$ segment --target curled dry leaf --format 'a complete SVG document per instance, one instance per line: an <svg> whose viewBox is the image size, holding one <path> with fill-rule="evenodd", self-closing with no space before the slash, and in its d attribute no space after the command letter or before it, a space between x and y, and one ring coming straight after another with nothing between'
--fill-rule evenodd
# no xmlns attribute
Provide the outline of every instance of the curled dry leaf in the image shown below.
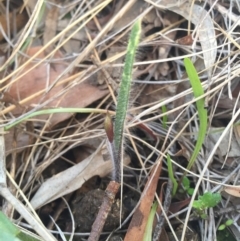
<svg viewBox="0 0 240 241"><path fill-rule="evenodd" d="M78 84L72 88L66 89L66 85L62 84L63 85L54 86L49 92L48 89L63 72L68 64L68 63L62 60L63 58L62 54L58 51L53 55L52 59L47 62L46 61L42 63L29 72L12 84L8 92L15 100L19 101L23 100L28 97L35 95L33 98L26 102L27 107L31 108L47 100L53 99L46 107L77 107L82 108L87 106L93 102L106 95L107 91L103 91L92 85L86 82ZM70 117L73 114L69 113L62 113L58 114L54 114L48 122L48 126L51 127ZM35 66L36 62L46 57L44 51L37 58L29 64L25 66L21 73L22 74L27 71L34 66ZM37 47L32 47L27 50L26 54L31 57L43 47L39 46ZM13 112L14 115L21 115L23 110L16 108ZM56 95L63 92L65 93L59 97L55 98ZM41 119L46 120L49 116L42 116ZM36 94L42 91L41 95L36 95ZM66 75L63 77L67 77L70 75ZM63 80L62 77L59 81Z"/></svg>

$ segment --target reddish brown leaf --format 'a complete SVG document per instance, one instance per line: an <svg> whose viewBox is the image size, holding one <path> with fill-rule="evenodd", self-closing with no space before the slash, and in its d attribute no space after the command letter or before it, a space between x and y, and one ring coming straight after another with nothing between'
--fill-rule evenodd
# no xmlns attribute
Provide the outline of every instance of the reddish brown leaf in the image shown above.
<svg viewBox="0 0 240 241"><path fill-rule="evenodd" d="M10 29L10 33L14 33L14 31L18 30L18 31L25 26L28 20L28 16L26 11L21 12L23 13L16 13L10 12L7 16L6 14L2 15L0 15L0 20L1 26L5 34L7 35L8 31L8 26ZM4 39L4 37L2 33L2 31L0 31L0 41ZM7 24L10 23L10 26Z"/></svg>
<svg viewBox="0 0 240 241"><path fill-rule="evenodd" d="M176 213L189 204L191 200L191 198L187 198L187 199L177 202L171 203L171 205L169 209L170 212L172 213Z"/></svg>
<svg viewBox="0 0 240 241"><path fill-rule="evenodd" d="M68 64L68 63L61 60L63 57L61 53L58 50L53 56L51 60L55 59L54 64L44 62L27 73L22 77L12 84L10 88L8 93L17 101L23 100L32 95L36 95L28 101L26 103L27 107L30 108L50 99L54 99L46 107L77 107L82 108L87 106L106 95L107 91L98 89L97 87L92 85L87 82L81 83L66 91L65 94L60 96L61 97L54 98L58 93L63 91L67 87L64 85L54 86L50 91L46 92L51 85L51 84L55 83L56 79L62 74ZM48 126L53 126L68 118L73 114L70 113L63 113L59 114L54 114L48 122ZM21 74L24 73L34 66L38 60L45 58L44 50L33 62L29 64L22 70ZM27 50L27 55L32 56L42 48L42 45L37 47L33 47ZM22 114L22 109L17 108L13 112L13 114L18 115ZM40 92L41 90L48 93L39 95L38 94ZM46 120L48 116L43 117L37 117ZM64 78L69 77L65 75ZM61 78L59 81L63 80Z"/></svg>
<svg viewBox="0 0 240 241"><path fill-rule="evenodd" d="M192 45L193 41L192 35L191 34L186 36L185 36L179 39L178 38L176 42L181 45Z"/></svg>
<svg viewBox="0 0 240 241"><path fill-rule="evenodd" d="M51 5L49 10L47 7L46 12L47 12L46 14L44 30L43 39L43 44L46 45L47 45L49 41L53 39L56 35L57 27L59 12L59 6L57 5L57 1L55 0L56 5L53 4L52 7ZM54 48L54 44L51 44L45 51L46 53L50 53Z"/></svg>
<svg viewBox="0 0 240 241"><path fill-rule="evenodd" d="M162 167L162 163L154 168L153 169L143 192L139 206L135 212L132 219L130 224L126 235L124 241L140 241L143 239L146 226L151 208L154 198L154 196L158 182L158 179L160 175Z"/></svg>

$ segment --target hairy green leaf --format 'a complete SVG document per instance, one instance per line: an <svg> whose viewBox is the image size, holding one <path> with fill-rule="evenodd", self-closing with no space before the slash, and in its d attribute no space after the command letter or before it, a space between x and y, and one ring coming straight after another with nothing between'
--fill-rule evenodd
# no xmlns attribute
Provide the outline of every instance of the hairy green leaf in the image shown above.
<svg viewBox="0 0 240 241"><path fill-rule="evenodd" d="M116 116L115 120L114 137L116 152L121 152L122 139L123 133L124 124L126 116L129 100L131 86L132 74L133 66L137 49L139 43L141 31L141 22L137 21L134 25L131 32L128 44L126 57L122 76L119 93L117 100Z"/></svg>

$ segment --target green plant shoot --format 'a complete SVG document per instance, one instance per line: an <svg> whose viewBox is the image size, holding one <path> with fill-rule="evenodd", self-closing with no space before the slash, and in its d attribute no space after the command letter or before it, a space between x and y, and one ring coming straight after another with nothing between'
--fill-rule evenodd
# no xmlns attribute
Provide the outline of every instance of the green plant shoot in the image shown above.
<svg viewBox="0 0 240 241"><path fill-rule="evenodd" d="M205 210L208 208L214 207L221 201L221 197L220 193L215 193L207 192L200 196L199 197L197 201L196 199L193 203L193 209L194 207L197 213L201 218L206 219L207 217Z"/></svg>
<svg viewBox="0 0 240 241"><path fill-rule="evenodd" d="M232 219L228 219L225 223L220 225L218 229L218 230L222 231L220 230L223 230L228 227L232 225L234 222Z"/></svg>
<svg viewBox="0 0 240 241"><path fill-rule="evenodd" d="M221 196L220 193L215 193L207 192L200 196L199 197L197 201L196 199L193 203L193 206L194 208L199 210L203 210L207 208L215 207L221 200Z"/></svg>
<svg viewBox="0 0 240 241"><path fill-rule="evenodd" d="M131 32L127 48L127 52L121 81L120 86L119 94L117 100L116 114L114 130L114 142L116 150L116 153L121 153L121 151L123 132L124 124L126 116L129 100L131 85L132 75L133 65L135 58L135 56L139 42L140 38L141 30L141 22L139 19L134 25Z"/></svg>
<svg viewBox="0 0 240 241"><path fill-rule="evenodd" d="M167 161L168 173L169 177L173 184L173 188L172 193L173 197L175 195L178 187L178 184L174 176L173 171L171 159L169 154L167 154Z"/></svg>
<svg viewBox="0 0 240 241"><path fill-rule="evenodd" d="M182 182L184 188L186 192L190 195L192 195L194 191L194 189L190 187L190 180L185 176L184 175Z"/></svg>
<svg viewBox="0 0 240 241"><path fill-rule="evenodd" d="M197 110L199 118L199 130L196 144L192 155L189 161L187 168L187 170L190 170L196 159L201 149L204 142L205 137L207 130L207 111L204 106L204 98L203 98L196 101ZM194 96L196 98L200 97L204 95L204 91L200 80L198 76L198 74L193 64L189 58L185 58L184 61L185 68L190 81ZM185 171L184 176L187 175Z"/></svg>

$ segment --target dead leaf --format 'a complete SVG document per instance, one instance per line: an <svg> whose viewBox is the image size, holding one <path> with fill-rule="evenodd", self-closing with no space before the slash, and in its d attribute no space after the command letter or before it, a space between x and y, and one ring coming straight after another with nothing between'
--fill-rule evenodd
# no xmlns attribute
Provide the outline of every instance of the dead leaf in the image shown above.
<svg viewBox="0 0 240 241"><path fill-rule="evenodd" d="M191 197L188 198L184 200L172 203L171 204L169 210L169 212L173 213L173 214L178 212L183 208L187 206L190 202L191 201Z"/></svg>
<svg viewBox="0 0 240 241"><path fill-rule="evenodd" d="M229 158L230 157L239 157L240 155L239 149L240 147L236 139L235 135L232 135L230 140L230 136L229 131L221 142L219 146L217 151L220 157L225 157L227 154ZM211 151L213 147L219 139L222 134L222 130L218 128L211 127L209 131L209 133L208 137L205 141L205 145L209 152L210 151ZM230 143L230 147L229 149L229 145Z"/></svg>
<svg viewBox="0 0 240 241"><path fill-rule="evenodd" d="M237 98L240 92L240 83L239 78L236 78L236 80L235 83L236 81L234 88L233 86L232 96L235 98L233 99L237 99Z"/></svg>
<svg viewBox="0 0 240 241"><path fill-rule="evenodd" d="M16 30L18 31L23 28L26 24L28 20L28 16L26 11L24 11L21 13L17 13L14 11L12 12L11 12L7 15L0 15L0 20L1 26L5 34L10 38L10 36L8 36L8 31L13 34ZM4 39L4 35L1 30L0 33L0 41ZM9 27L11 29L8 29L8 25Z"/></svg>
<svg viewBox="0 0 240 241"><path fill-rule="evenodd" d="M191 157L191 153L189 151L187 147L186 147L184 142L180 142L179 140L178 144L179 144L181 148L178 152L173 155L176 156L182 156L186 158L186 160L187 160L189 161Z"/></svg>
<svg viewBox="0 0 240 241"><path fill-rule="evenodd" d="M31 200L31 204L35 210L36 209L56 199L74 191L78 189L89 179L94 176L101 176L99 177L105 176L111 172L113 168L112 162L108 160L108 161L104 160L102 154L99 150L97 153L94 153L88 157L86 159L62 172L61 172L46 180L40 187ZM130 159L127 155L124 159L124 165L128 165L130 163Z"/></svg>
<svg viewBox="0 0 240 241"><path fill-rule="evenodd" d="M107 81L113 88L114 90L117 86L116 82L117 83L120 81L122 72L122 68L120 67L115 67L111 66L100 70L100 71L97 72L97 81L99 85L103 85ZM125 50L126 48L126 46L118 46L118 44L116 43L107 50L105 51L107 58L110 58L114 56L118 53ZM122 56L122 57L113 62L113 64L118 64L124 62L124 56ZM101 63L97 63L95 59L93 57L92 59L93 61L100 66L101 66Z"/></svg>
<svg viewBox="0 0 240 241"><path fill-rule="evenodd" d="M53 5L49 8L51 9L47 8L47 12L46 14L44 31L43 38L43 45L47 45L49 41L53 39L56 35L58 18L59 14L59 6L57 5ZM49 54L54 47L54 43L53 43L44 51ZM58 2L56 1L55 1L56 3Z"/></svg>
<svg viewBox="0 0 240 241"><path fill-rule="evenodd" d="M55 101L51 102L51 106L64 107L70 107L83 108L88 106L97 100L105 96L108 92L108 90L102 90L88 83L81 83L68 91L68 92L57 101ZM54 114L49 123L50 127L52 127L61 122L69 118L73 114L69 113L61 113L59 114Z"/></svg>
<svg viewBox="0 0 240 241"><path fill-rule="evenodd" d="M159 240L170 241L169 239L165 228L163 228L160 236Z"/></svg>
<svg viewBox="0 0 240 241"><path fill-rule="evenodd" d="M142 240L146 227L149 215L154 198L158 182L159 177L162 169L162 164L155 166L152 171L147 183L146 183L141 200L141 201L133 216L126 235L124 239L124 241L137 241Z"/></svg>
<svg viewBox="0 0 240 241"><path fill-rule="evenodd" d="M240 146L240 124L237 125L233 127L233 128L236 140L237 141L239 146Z"/></svg>
<svg viewBox="0 0 240 241"><path fill-rule="evenodd" d="M27 6L30 10L30 12L34 12L34 8L35 10L37 3L38 5L38 0L30 0L32 1L27 1L25 2L26 8Z"/></svg>
<svg viewBox="0 0 240 241"><path fill-rule="evenodd" d="M158 48L158 59L165 59L167 58L172 47L171 41L169 40L173 40L174 42L176 35L177 31L170 31L170 33L164 35L162 38L165 41L170 43L168 44L161 44ZM172 12L168 11L166 11L163 21L166 23L164 25L166 28L172 25L173 27L178 20L179 16L176 14ZM168 73L170 68L168 62L158 63L158 71L157 70L154 76L157 81L160 77L160 76L156 74L159 72L161 75L162 76L167 76Z"/></svg>
<svg viewBox="0 0 240 241"><path fill-rule="evenodd" d="M229 98L227 95L223 94L221 94L221 96L217 103L217 107L225 109L233 109L236 105L236 108L240 108L240 105L239 100L237 103L237 99L233 97L234 98L230 99ZM214 106L216 105L215 101L213 100L209 102ZM234 92L233 95L234 97Z"/></svg>
<svg viewBox="0 0 240 241"><path fill-rule="evenodd" d="M15 100L20 101L24 99L41 91L45 91L46 94L35 96L37 97L33 98L26 103L28 109L54 97L60 92L64 90L67 87L63 85L58 86L54 86L48 93L46 93L48 89L65 69L68 63L61 60L63 57L61 53L58 50L54 55L52 59L55 59L54 63L43 63L36 67L28 73L22 77L16 82L12 84L8 92ZM87 82L85 82L77 85L65 92L65 94L55 99L49 103L46 107L77 107L82 108L87 106L107 94L107 90L101 90ZM51 127L70 117L73 114L69 113L62 113L58 114L54 114L48 122L48 126ZM45 57L45 53L42 52L37 59L28 65L23 69L21 73L23 73L34 66L36 62ZM42 48L42 45L37 47L33 47L27 50L27 55L32 56ZM13 112L14 115L21 115L23 110L16 108ZM46 120L49 116L45 116L38 119L42 119Z"/></svg>
<svg viewBox="0 0 240 241"><path fill-rule="evenodd" d="M116 5L116 0L114 0L102 10L99 13L96 18L91 20L86 25L90 30L94 31L98 30L98 26L96 26L96 24L94 20L98 23L100 27L104 26L110 19L113 16L115 7Z"/></svg>
<svg viewBox="0 0 240 241"><path fill-rule="evenodd" d="M240 186L233 186L231 187L227 186L229 187L224 187L224 189L223 190L227 193L231 195L236 197L240 197Z"/></svg>
<svg viewBox="0 0 240 241"><path fill-rule="evenodd" d="M209 14L202 6L195 4L191 7L191 2L187 1L166 0L162 0L159 4L155 1L149 0L145 0L154 6L163 9L167 9L176 13L182 16L186 19L192 22L193 24L198 26L197 32L197 36L198 36L202 47L205 65L206 69L209 69L209 78L211 75L211 70L214 64L216 58L217 50L217 45L214 26L213 21ZM189 9L192 9L192 14L189 14Z"/></svg>
<svg viewBox="0 0 240 241"><path fill-rule="evenodd" d="M6 156L10 154L11 153L15 152L17 153L21 151L26 148L29 144L30 140L30 136L24 132L18 133L17 137L16 137L14 141L14 138L14 130L12 129L4 135L5 145L5 152ZM16 144L17 143L16 149L13 149L13 144L15 140Z"/></svg>
<svg viewBox="0 0 240 241"><path fill-rule="evenodd" d="M131 8L131 11L126 11L119 21L115 22L113 26L112 31L115 32L119 31L120 29L124 29L126 26L137 18L147 6L147 4L142 0L137 0L139 1L135 1L135 2ZM119 11L119 7L117 5L116 8L115 12L116 16ZM122 8L123 1L119 1L118 5Z"/></svg>
<svg viewBox="0 0 240 241"><path fill-rule="evenodd" d="M37 93L39 91L43 90L47 91L48 88L63 71L67 65L67 63L61 60L53 64L47 63L43 63L36 67L28 73L11 85L11 86L8 92L10 95L18 101L20 101L32 95ZM24 73L34 66L35 66L36 62L46 57L43 51L38 57L38 59L34 60L23 69L20 74ZM26 55L30 57L40 50L41 50L42 46L38 46L30 48L26 51ZM54 91L52 90L44 96L44 100L50 98L56 93L63 88L62 86L60 87L53 87ZM34 105L38 104L42 98L42 96L37 96L26 103L29 105ZM58 59L63 58L62 54L58 50L51 59ZM15 110L14 114L22 114ZM23 64L24 59L20 62Z"/></svg>
<svg viewBox="0 0 240 241"><path fill-rule="evenodd" d="M166 99L172 96L176 91L176 85L172 85L166 84L162 85L156 84L152 84L150 85L146 85L146 86L141 96L138 100L138 102L142 105L146 105L160 100L161 99ZM169 105L168 103L167 109L171 109L173 108L173 104L171 102Z"/></svg>
<svg viewBox="0 0 240 241"><path fill-rule="evenodd" d="M181 45L192 45L193 43L193 39L191 34L190 34L188 35L187 35L183 37L176 40L176 44L177 43Z"/></svg>

